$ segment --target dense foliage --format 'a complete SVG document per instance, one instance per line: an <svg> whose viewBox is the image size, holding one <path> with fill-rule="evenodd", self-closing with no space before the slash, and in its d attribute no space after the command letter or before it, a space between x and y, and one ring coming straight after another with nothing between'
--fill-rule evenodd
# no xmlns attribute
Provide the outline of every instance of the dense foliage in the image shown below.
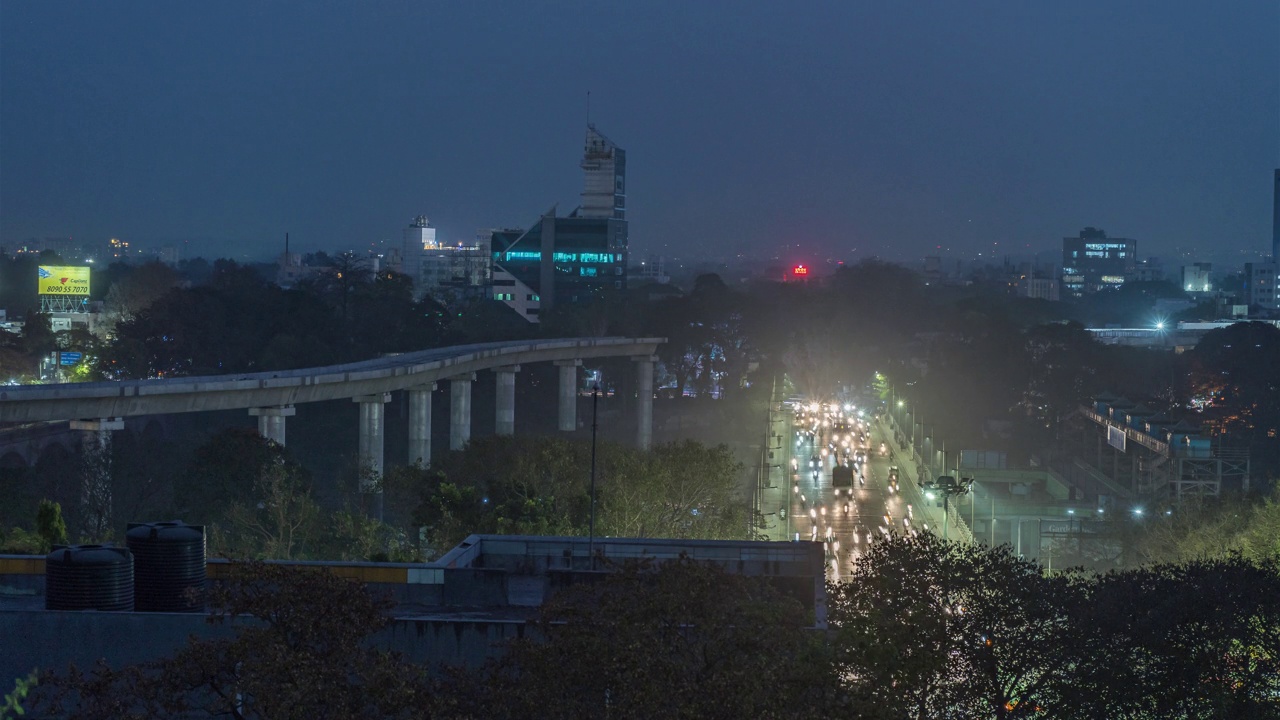
<svg viewBox="0 0 1280 720"><path fill-rule="evenodd" d="M413 302L411 281L405 276L387 272L372 273L360 262L344 255L340 264L308 278L294 289L282 289L251 268L220 260L214 263L209 284L172 288L146 306L122 315L115 326L113 342L99 354L98 369L109 378L130 378L217 374L289 369L366 359L383 353L416 350L439 344L443 337L444 308L429 300Z"/></svg>
<svg viewBox="0 0 1280 720"><path fill-rule="evenodd" d="M406 469L392 483L419 487L420 499L414 520L426 528L432 550L446 552L471 533L550 535L586 535L590 520L590 443L551 437L493 437L473 440L466 448L436 459L428 470ZM690 440L641 451L611 443L600 443L597 462L597 534L601 536L724 539L750 539L760 524L752 515L742 489L742 469L725 446L708 447Z"/></svg>

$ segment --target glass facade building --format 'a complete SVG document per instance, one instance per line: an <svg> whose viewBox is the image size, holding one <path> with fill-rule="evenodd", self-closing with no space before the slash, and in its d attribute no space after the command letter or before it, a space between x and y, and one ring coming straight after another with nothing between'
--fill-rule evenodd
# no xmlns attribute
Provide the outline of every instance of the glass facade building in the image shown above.
<svg viewBox="0 0 1280 720"><path fill-rule="evenodd" d="M1108 238L1104 230L1087 226L1078 237L1063 238L1062 281L1062 296L1066 298L1079 298L1102 290L1119 288L1133 273L1136 263L1136 240L1120 238Z"/></svg>
<svg viewBox="0 0 1280 720"><path fill-rule="evenodd" d="M504 302L528 319L544 314L559 304L580 304L590 302L607 290L624 290L627 284L628 223L626 217L626 153L589 123L587 128L581 165L584 175L584 188L581 205L567 217L557 217L554 208L526 230L497 230L490 235L490 243L494 272L494 299ZM536 307L520 303L537 303Z"/></svg>
<svg viewBox="0 0 1280 720"><path fill-rule="evenodd" d="M496 230L491 237L493 262L537 294L542 311L561 303L578 304L590 301L606 289L626 289L627 244L626 221L613 218L557 217L547 214L527 230ZM549 260L544 260L544 248L549 248ZM507 291L495 285L495 293Z"/></svg>

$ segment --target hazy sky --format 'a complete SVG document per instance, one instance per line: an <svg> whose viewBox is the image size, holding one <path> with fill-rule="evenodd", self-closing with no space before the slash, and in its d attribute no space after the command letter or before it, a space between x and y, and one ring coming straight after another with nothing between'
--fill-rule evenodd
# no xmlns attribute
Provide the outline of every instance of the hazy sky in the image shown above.
<svg viewBox="0 0 1280 720"><path fill-rule="evenodd" d="M738 253L919 258L940 245L961 252L1060 248L1060 238L1090 224L1139 241L1140 255L1268 249L1270 237L1272 172L1280 163L1280 4L1276 0L1154 1L862 2L654 1L598 2L35 2L0 0L0 243L49 236L160 242L191 239L199 252L276 254L287 231L299 250L351 248L395 237L414 215L426 213L445 239L469 238L481 227L526 226L554 203L569 212L579 201L586 92L592 91L591 120L629 153L628 204L633 252L718 256Z"/></svg>

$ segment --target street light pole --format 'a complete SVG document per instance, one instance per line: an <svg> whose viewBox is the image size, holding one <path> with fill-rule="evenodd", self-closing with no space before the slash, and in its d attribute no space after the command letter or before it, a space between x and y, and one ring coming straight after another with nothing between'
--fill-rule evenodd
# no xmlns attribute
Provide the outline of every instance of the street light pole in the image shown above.
<svg viewBox="0 0 1280 720"><path fill-rule="evenodd" d="M926 491L926 497L931 500L935 498L934 492L942 493L944 501L944 513L943 538L948 540L949 516L949 497L969 494L972 484L972 479L963 479L957 482L953 476L944 475L922 484L922 488Z"/></svg>
<svg viewBox="0 0 1280 720"><path fill-rule="evenodd" d="M944 493L944 527L943 538L948 539L948 517L949 519L948 505L949 493Z"/></svg>
<svg viewBox="0 0 1280 720"><path fill-rule="evenodd" d="M594 560L595 524L596 502L597 450L598 412L599 383L593 388L592 419L592 440L590 486L589 550L590 566L593 571L595 566Z"/></svg>

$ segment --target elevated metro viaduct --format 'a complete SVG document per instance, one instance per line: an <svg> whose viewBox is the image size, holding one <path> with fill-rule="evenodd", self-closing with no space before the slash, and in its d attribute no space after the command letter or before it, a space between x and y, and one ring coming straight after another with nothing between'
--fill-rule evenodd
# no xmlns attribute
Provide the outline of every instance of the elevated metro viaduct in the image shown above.
<svg viewBox="0 0 1280 720"><path fill-rule="evenodd" d="M515 375L524 363L553 362L560 368L558 428L568 432L577 428L577 369L584 359L631 357L637 369L637 446L647 448L651 445L654 351L666 338L628 338L606 337L487 343L439 348L333 366L235 375L5 387L0 393L0 423L71 421L71 428L96 433L100 442L109 443L111 430L123 429L123 418L150 415L243 409L258 418L260 434L283 445L286 440L286 419L296 413L296 404L346 399L360 404L359 457L362 467L379 477L384 469L384 406L393 391L406 391L408 399L410 460L431 461L431 394L439 381L450 383L450 449L462 449L471 435L471 386L479 370L497 373L495 418L497 434L513 434L515 417Z"/></svg>

